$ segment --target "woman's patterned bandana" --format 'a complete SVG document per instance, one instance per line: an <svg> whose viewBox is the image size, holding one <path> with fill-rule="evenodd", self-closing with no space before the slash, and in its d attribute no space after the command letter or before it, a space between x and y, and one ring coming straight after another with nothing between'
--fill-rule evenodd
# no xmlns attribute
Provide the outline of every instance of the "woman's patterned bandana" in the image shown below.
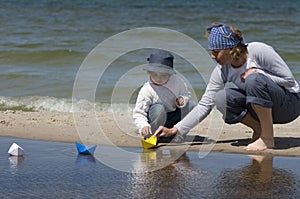
<svg viewBox="0 0 300 199"><path fill-rule="evenodd" d="M225 49L232 48L236 47L239 43L244 43L243 39L241 40L233 33L232 32L229 27L224 25L225 24L217 24L207 29L209 36L208 43L209 41L209 49L212 50L220 50Z"/></svg>

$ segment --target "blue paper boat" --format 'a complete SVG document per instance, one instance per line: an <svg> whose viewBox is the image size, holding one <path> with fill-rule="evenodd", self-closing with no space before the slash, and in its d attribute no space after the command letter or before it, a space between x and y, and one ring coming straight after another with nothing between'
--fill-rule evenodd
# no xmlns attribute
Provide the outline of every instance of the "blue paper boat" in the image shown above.
<svg viewBox="0 0 300 199"><path fill-rule="evenodd" d="M96 148L96 146L95 146L88 148L88 147L77 142L75 142L77 149L79 154L89 155L93 155Z"/></svg>

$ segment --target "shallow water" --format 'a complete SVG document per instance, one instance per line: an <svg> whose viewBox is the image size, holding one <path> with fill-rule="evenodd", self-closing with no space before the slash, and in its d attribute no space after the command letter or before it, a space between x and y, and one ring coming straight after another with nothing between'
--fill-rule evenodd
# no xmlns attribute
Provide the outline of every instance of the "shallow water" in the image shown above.
<svg viewBox="0 0 300 199"><path fill-rule="evenodd" d="M147 151L137 148L123 149L137 154L139 158L119 161L121 165L131 164L136 169L142 168L144 172L122 172L107 166L101 162L101 157L83 156L77 154L75 143L66 143L48 142L0 137L0 198L300 198L300 172L299 168L300 162L299 158L271 156L258 156L254 159L246 155L211 153L200 159L198 152L185 152L177 160L178 154L183 152L171 148ZM7 151L9 147L14 141L25 149L25 155L19 158L8 156ZM153 168L167 163L167 165L158 170L146 172ZM109 153L108 147L96 146L100 150L104 149ZM112 154L107 153L109 158Z"/></svg>

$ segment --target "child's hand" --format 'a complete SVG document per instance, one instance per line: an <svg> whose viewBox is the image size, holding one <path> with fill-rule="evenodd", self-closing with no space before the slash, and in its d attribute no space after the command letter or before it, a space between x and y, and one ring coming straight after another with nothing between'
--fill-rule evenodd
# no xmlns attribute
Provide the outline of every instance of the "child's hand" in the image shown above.
<svg viewBox="0 0 300 199"><path fill-rule="evenodd" d="M152 134L151 129L151 127L150 126L146 126L142 128L142 136L144 136L144 137L150 134Z"/></svg>
<svg viewBox="0 0 300 199"><path fill-rule="evenodd" d="M177 106L183 106L184 104L184 98L180 96L180 97L177 98L176 101Z"/></svg>

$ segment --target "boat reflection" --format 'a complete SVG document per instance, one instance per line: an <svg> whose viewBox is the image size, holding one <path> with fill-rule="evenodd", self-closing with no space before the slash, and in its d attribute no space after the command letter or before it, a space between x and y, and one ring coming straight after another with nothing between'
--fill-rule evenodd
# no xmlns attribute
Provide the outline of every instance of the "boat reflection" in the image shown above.
<svg viewBox="0 0 300 199"><path fill-rule="evenodd" d="M134 164L134 172L149 172L159 170L169 166L171 166L177 163L183 159L185 156L186 158L186 162L189 162L185 152L186 152L185 148L167 149L159 149L161 148L153 150L151 149L144 149L140 155L140 159Z"/></svg>
<svg viewBox="0 0 300 199"><path fill-rule="evenodd" d="M19 169L21 169L23 161L24 161L24 157L22 156L9 156L8 158L10 165L11 173L13 174L17 173Z"/></svg>
<svg viewBox="0 0 300 199"><path fill-rule="evenodd" d="M191 189L194 189L199 179L208 177L207 173L197 169L192 165L190 159L184 150L178 149L158 149L150 151L142 151L140 161L136 163L136 171L129 174L129 185L126 191L129 198L183 198L187 193L190 197L196 192Z"/></svg>
<svg viewBox="0 0 300 199"><path fill-rule="evenodd" d="M90 162L92 163L96 163L95 157L92 155L86 155L78 154L76 159L76 163L86 163Z"/></svg>

